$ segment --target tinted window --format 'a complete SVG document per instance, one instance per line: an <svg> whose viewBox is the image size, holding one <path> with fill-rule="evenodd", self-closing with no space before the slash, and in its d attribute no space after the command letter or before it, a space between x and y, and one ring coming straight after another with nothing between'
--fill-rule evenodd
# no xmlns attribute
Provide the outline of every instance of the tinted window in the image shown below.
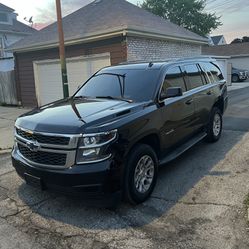
<svg viewBox="0 0 249 249"><path fill-rule="evenodd" d="M211 81L214 82L216 82L224 79L224 78L221 71L220 70L216 65L212 63L206 62L207 63L202 63L204 66L209 76Z"/></svg>
<svg viewBox="0 0 249 249"><path fill-rule="evenodd" d="M188 90L196 88L202 86L203 84L200 72L197 66L198 65L192 64L194 65L186 65L185 68L188 78L189 81L187 85Z"/></svg>
<svg viewBox="0 0 249 249"><path fill-rule="evenodd" d="M208 63L202 63L201 61L200 65L203 71L205 71L207 76L208 82L209 83L214 82L214 81L213 77L211 73L208 69Z"/></svg>
<svg viewBox="0 0 249 249"><path fill-rule="evenodd" d="M204 67L203 68L201 64L198 64L198 69L199 67L202 79L202 81L205 85L206 84L210 83L209 76L208 78L207 73Z"/></svg>
<svg viewBox="0 0 249 249"><path fill-rule="evenodd" d="M141 70L121 69L117 70L113 69L104 69L99 72L93 77L83 85L83 86L75 96L81 96L96 97L101 96L122 97L136 101L144 101L152 99L156 86L159 73L159 70Z"/></svg>
<svg viewBox="0 0 249 249"><path fill-rule="evenodd" d="M179 67L175 67L173 68L172 68L167 71L165 79L163 84L162 91L164 91L166 93L167 88L172 87L181 87L183 92L187 91L186 90L185 84L182 73Z"/></svg>

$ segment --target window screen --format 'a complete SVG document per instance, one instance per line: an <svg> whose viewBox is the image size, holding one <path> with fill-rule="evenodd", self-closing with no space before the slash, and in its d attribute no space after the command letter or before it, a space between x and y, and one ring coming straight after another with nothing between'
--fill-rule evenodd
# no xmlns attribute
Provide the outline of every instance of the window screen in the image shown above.
<svg viewBox="0 0 249 249"><path fill-rule="evenodd" d="M172 87L181 87L183 92L187 91L186 90L186 88L182 73L179 67L174 67L172 68L171 68L167 71L165 79L163 84L162 91L164 91L166 93L167 88Z"/></svg>
<svg viewBox="0 0 249 249"><path fill-rule="evenodd" d="M202 86L203 84L200 72L196 64L192 64L194 65L186 65L185 68L188 78L189 81L187 85L188 90L189 90Z"/></svg>

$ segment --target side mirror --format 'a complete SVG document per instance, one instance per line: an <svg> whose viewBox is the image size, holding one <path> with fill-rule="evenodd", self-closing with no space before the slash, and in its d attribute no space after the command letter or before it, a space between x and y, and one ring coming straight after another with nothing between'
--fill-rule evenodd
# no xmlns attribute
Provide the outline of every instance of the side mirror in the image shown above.
<svg viewBox="0 0 249 249"><path fill-rule="evenodd" d="M181 96L183 95L182 88L180 87L171 87L167 88L166 93L165 92L161 92L161 94L160 99L163 100L167 98L169 98Z"/></svg>

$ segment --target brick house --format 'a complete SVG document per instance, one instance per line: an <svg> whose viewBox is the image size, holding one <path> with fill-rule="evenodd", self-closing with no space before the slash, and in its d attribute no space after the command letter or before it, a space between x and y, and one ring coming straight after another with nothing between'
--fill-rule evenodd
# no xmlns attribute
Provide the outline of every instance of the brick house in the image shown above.
<svg viewBox="0 0 249 249"><path fill-rule="evenodd" d="M88 5L63 18L63 24L65 39L69 86L70 95L74 92L81 83L85 81L88 77L102 67L110 65L114 65L125 61L166 59L170 58L196 56L201 54L201 46L208 43L207 39L189 31L142 9L123 0L96 0ZM15 44L11 48L14 52L15 57L16 75L19 95L19 99L24 106L33 106L45 104L57 99L62 98L62 88L59 61L57 23L53 23L34 35Z"/></svg>

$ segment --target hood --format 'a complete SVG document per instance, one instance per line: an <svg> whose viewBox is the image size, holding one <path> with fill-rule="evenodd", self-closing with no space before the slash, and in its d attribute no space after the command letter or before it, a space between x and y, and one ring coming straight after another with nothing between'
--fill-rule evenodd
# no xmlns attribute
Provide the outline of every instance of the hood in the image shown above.
<svg viewBox="0 0 249 249"><path fill-rule="evenodd" d="M129 103L124 101L101 99L64 99L42 107L38 108L19 117L16 122L17 126L34 131L41 132L64 134L79 134L84 132L88 127L88 129L92 126L96 126L116 120L143 109L146 103Z"/></svg>

